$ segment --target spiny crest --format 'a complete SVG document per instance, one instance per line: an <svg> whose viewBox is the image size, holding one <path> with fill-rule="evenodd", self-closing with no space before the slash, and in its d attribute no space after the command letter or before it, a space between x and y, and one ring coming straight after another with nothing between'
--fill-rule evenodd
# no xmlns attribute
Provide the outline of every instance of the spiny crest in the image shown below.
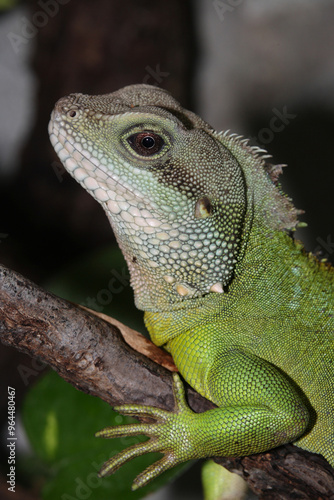
<svg viewBox="0 0 334 500"><path fill-rule="evenodd" d="M278 179L283 170L284 164L273 165L267 161L273 157L266 150L257 146L253 146L249 144L249 140L240 135L232 133L228 130L227 131L214 134L235 157L239 163L244 173L247 185L251 189L254 200L258 207L261 206L264 213L258 215L265 217L269 212L269 218L268 222L276 229L293 231L298 227L299 223L297 216L304 212L295 208L290 198L282 192L278 182Z"/></svg>
<svg viewBox="0 0 334 500"><path fill-rule="evenodd" d="M266 160L271 159L272 155L265 149L255 145L250 145L250 139L239 134L230 132L230 129L226 130L227 131L216 132L216 135L221 138L227 139L230 143L234 143L236 147L240 146L248 152L257 160L261 161L263 167L266 168Z"/></svg>

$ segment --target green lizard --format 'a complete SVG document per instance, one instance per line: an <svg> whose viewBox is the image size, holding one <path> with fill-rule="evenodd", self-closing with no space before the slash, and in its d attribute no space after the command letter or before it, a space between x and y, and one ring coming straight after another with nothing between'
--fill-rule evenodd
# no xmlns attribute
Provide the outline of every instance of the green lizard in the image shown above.
<svg viewBox="0 0 334 500"><path fill-rule="evenodd" d="M276 185L280 167L266 164L267 156L237 136L217 132L195 114L186 110L166 91L146 85L132 85L108 95L94 96L73 94L58 101L52 115L49 128L51 141L66 169L104 208L128 264L137 307L145 311L145 321L153 342L169 351L184 379L201 394L219 407L196 415L185 402L183 385L178 375L174 375L175 413L140 405L123 405L115 408L125 415L154 417L155 423L141 423L108 428L97 434L104 437L118 437L145 433L153 439L130 447L108 461L101 471L102 476L111 473L131 458L153 451L165 453L162 458L136 478L134 488L142 486L162 472L181 462L196 458L227 455L240 456L264 451L288 442L322 455L334 466L334 269L304 252L301 244L293 240L291 233L296 228L298 211Z"/></svg>

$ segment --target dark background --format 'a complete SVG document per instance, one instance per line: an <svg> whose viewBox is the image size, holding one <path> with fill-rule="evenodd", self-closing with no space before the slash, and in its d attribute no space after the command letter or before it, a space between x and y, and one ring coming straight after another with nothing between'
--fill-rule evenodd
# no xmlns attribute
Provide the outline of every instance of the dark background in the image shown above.
<svg viewBox="0 0 334 500"><path fill-rule="evenodd" d="M46 125L56 99L72 92L95 94L111 92L125 85L144 82L160 86L168 90L186 107L198 112L216 128L231 128L252 138L254 143L267 148L277 163L288 163L283 182L284 188L294 200L297 207L305 210L309 228L298 233L308 250L334 260L333 197L334 68L333 2L280 2L258 1L230 2L139 0L55 1L54 10L47 12L38 2L22 2L0 12L1 56L7 54L0 62L2 95L0 121L6 130L14 115L25 117L25 105L34 111L24 123L25 134L14 144L15 162L7 162L0 151L0 261L42 285L79 257L115 241L102 209L62 168L49 142ZM31 367L31 361L15 351L0 346L0 363L4 375L0 380L0 416L7 402L6 389L8 382L16 386L18 400L26 389L16 368L21 363ZM31 97L17 107L7 86L15 86L12 64L22 57L34 81ZM9 140L1 132L0 145L4 152ZM285 112L289 113L285 122L273 119ZM16 25L8 23L16 15Z"/></svg>

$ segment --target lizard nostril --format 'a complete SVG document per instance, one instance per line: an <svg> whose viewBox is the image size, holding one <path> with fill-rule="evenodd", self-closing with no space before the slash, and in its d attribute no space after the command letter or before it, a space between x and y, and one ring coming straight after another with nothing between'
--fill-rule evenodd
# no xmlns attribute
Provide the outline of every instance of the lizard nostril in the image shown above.
<svg viewBox="0 0 334 500"><path fill-rule="evenodd" d="M68 116L72 118L76 117L77 113L78 112L74 110L70 110L67 114Z"/></svg>

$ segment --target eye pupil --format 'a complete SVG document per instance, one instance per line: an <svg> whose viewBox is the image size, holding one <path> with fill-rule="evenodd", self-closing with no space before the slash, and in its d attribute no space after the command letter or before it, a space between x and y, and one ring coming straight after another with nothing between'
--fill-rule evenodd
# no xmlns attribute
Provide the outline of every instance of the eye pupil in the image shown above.
<svg viewBox="0 0 334 500"><path fill-rule="evenodd" d="M165 143L162 137L154 132L150 131L145 131L134 134L127 139L128 143L135 152L141 156L146 157L152 156L158 153L162 150Z"/></svg>
<svg viewBox="0 0 334 500"><path fill-rule="evenodd" d="M155 141L153 137L148 135L142 138L141 143L144 148L149 149L153 148L155 144Z"/></svg>

